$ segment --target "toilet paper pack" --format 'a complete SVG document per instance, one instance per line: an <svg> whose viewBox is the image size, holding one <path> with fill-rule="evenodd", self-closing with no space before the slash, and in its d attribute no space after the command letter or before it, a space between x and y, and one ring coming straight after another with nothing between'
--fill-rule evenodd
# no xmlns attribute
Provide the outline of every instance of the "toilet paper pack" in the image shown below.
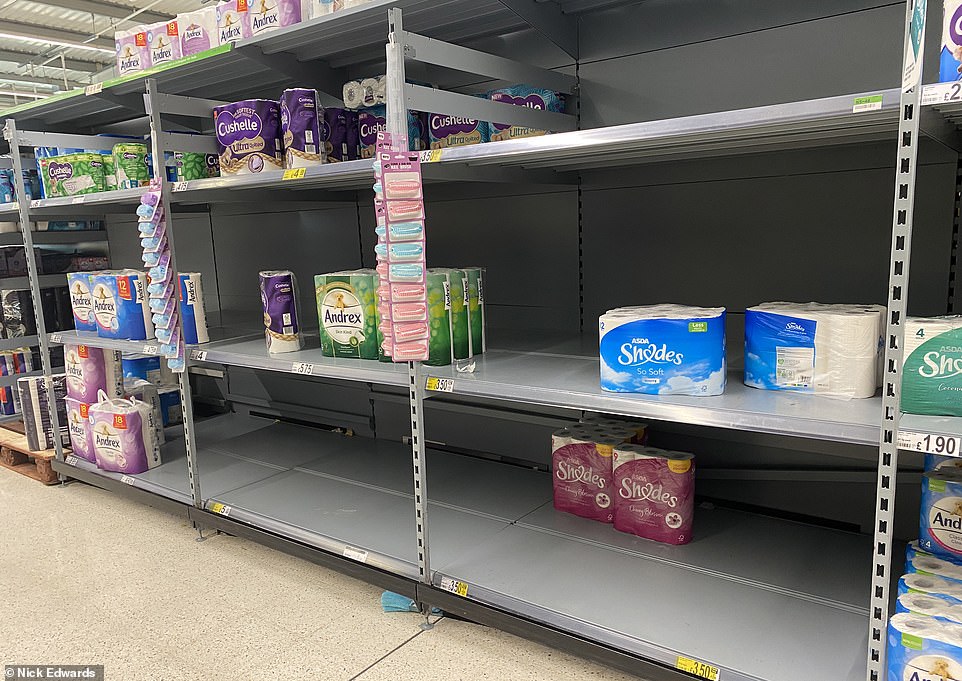
<svg viewBox="0 0 962 681"><path fill-rule="evenodd" d="M612 454L614 446L621 444L619 440L606 438L602 435L595 436L575 428L571 429L556 430L552 435L552 461L553 503L555 509L606 523L612 522L613 514Z"/></svg>
<svg viewBox="0 0 962 681"><path fill-rule="evenodd" d="M613 522L615 529L649 539L670 544L685 544L691 541L694 510L694 455L667 451L635 444L622 444L614 448L612 458L613 471L614 505ZM632 436L631 431L625 431L628 437Z"/></svg>
<svg viewBox="0 0 962 681"><path fill-rule="evenodd" d="M249 0L227 0L216 5L218 44L222 45L234 42L242 39L251 37L249 19L248 21Z"/></svg>
<svg viewBox="0 0 962 681"><path fill-rule="evenodd" d="M64 351L67 395L79 401L90 404L97 401L99 393L103 392L110 398L120 398L123 394L123 378L121 354L119 351L109 350L83 345L65 344Z"/></svg>
<svg viewBox="0 0 962 681"><path fill-rule="evenodd" d="M219 45L216 8L213 4L202 9L190 12L181 13L176 16L180 35L181 52L182 56L188 56L208 50Z"/></svg>
<svg viewBox="0 0 962 681"><path fill-rule="evenodd" d="M99 468L108 471L129 474L141 473L160 464L160 448L155 438L155 431L151 421L151 407L135 400L108 399L105 394L100 394L98 402L89 407L89 420L96 462Z"/></svg>
<svg viewBox="0 0 962 681"><path fill-rule="evenodd" d="M223 175L240 174L253 174L268 170L283 169L283 160L279 103L272 100L254 99L218 106L213 109L215 132L220 158L220 170Z"/></svg>
<svg viewBox="0 0 962 681"><path fill-rule="evenodd" d="M905 570L907 574L915 573L936 576L956 582L962 583L962 566L940 557L917 550L907 549Z"/></svg>
<svg viewBox="0 0 962 681"><path fill-rule="evenodd" d="M296 282L293 273L287 270L280 271L263 271L259 273L261 294L265 328L265 335L268 353L280 353L297 351L303 347L303 339L299 330L297 306Z"/></svg>
<svg viewBox="0 0 962 681"><path fill-rule="evenodd" d="M248 37L256 37L272 31L299 23L301 19L301 0L250 0L248 4L248 10L246 14Z"/></svg>
<svg viewBox="0 0 962 681"><path fill-rule="evenodd" d="M560 94L549 90L522 85L518 85L510 87L498 89L488 93L487 97L493 101L558 113L563 112L564 104ZM497 141L545 135L547 131L522 126L498 123L490 123L490 141Z"/></svg>
<svg viewBox="0 0 962 681"><path fill-rule="evenodd" d="M787 390L843 398L869 398L875 395L879 380L880 341L882 318L881 308L874 306L776 302L761 304L745 310L745 384L751 387L770 390Z"/></svg>
<svg viewBox="0 0 962 681"><path fill-rule="evenodd" d="M208 343L210 339L208 329L202 282L202 275L198 273L179 273L180 287L180 305L184 342L188 344Z"/></svg>
<svg viewBox="0 0 962 681"><path fill-rule="evenodd" d="M81 333L96 333L97 329L96 319L93 313L93 307L91 287L91 273L77 272L66 275L75 329Z"/></svg>
<svg viewBox="0 0 962 681"><path fill-rule="evenodd" d="M888 628L887 681L945 681L962 678L962 626L910 613L899 613L892 616Z"/></svg>
<svg viewBox="0 0 962 681"><path fill-rule="evenodd" d="M133 399L148 406L147 418L149 427L153 430L154 440L157 445L163 445L166 441L163 422L162 406L157 385L139 378L126 378L124 384L124 398Z"/></svg>
<svg viewBox="0 0 962 681"><path fill-rule="evenodd" d="M943 7L943 20L942 41L940 55L940 82L947 82L959 80L962 76L962 0L944 0Z"/></svg>
<svg viewBox="0 0 962 681"><path fill-rule="evenodd" d="M430 148L434 149L479 144L488 141L488 126L486 122L473 119L443 114L430 113L428 117L428 131Z"/></svg>
<svg viewBox="0 0 962 681"><path fill-rule="evenodd" d="M962 604L962 584L937 576L918 573L906 573L899 580L897 591L898 596L908 593L920 593L948 600L955 604Z"/></svg>
<svg viewBox="0 0 962 681"><path fill-rule="evenodd" d="M910 317L906 319L901 400L901 408L906 413L930 415L962 416L962 316L944 316L930 318Z"/></svg>
<svg viewBox="0 0 962 681"><path fill-rule="evenodd" d="M319 105L317 90L298 88L285 90L282 94L280 100L281 127L284 152L284 167L290 169L320 165L325 161L326 155L321 139L321 122L324 117L324 109Z"/></svg>
<svg viewBox="0 0 962 681"><path fill-rule="evenodd" d="M373 270L358 270L354 271L316 275L314 280L319 323L321 351L325 357L345 357L378 360L377 273Z"/></svg>
<svg viewBox="0 0 962 681"><path fill-rule="evenodd" d="M105 338L143 340L154 337L154 330L147 298L147 277L145 272L134 270L125 270L118 272L102 272L92 277L92 294L94 314L97 324L98 336Z"/></svg>
<svg viewBox="0 0 962 681"><path fill-rule="evenodd" d="M927 617L932 617L942 621L952 622L958 624L962 623L962 603L956 604L946 600L925 594L909 592L898 597L896 605L896 613L910 613Z"/></svg>
<svg viewBox="0 0 962 681"><path fill-rule="evenodd" d="M386 109L384 105L380 105L363 109L358 112L358 126L360 153L360 158L373 158L377 141L377 134L386 130ZM408 141L410 149L416 151L424 150L427 144L426 125L426 116L420 112L408 111Z"/></svg>
<svg viewBox="0 0 962 681"><path fill-rule="evenodd" d="M427 316L429 328L428 351L428 358L423 364L430 366L446 366L452 364L454 358L451 331L451 290L448 272L429 269L426 276L427 288Z"/></svg>
<svg viewBox="0 0 962 681"><path fill-rule="evenodd" d="M469 313L470 301L470 294L467 274L464 270L451 268L434 268L434 271L447 275L449 288L451 341L452 345L452 353L455 360L469 359L473 356L472 345L472 338Z"/></svg>
<svg viewBox="0 0 962 681"><path fill-rule="evenodd" d="M325 108L322 124L321 139L327 162L339 162L359 159L358 117L356 112L340 108Z"/></svg>
<svg viewBox="0 0 962 681"><path fill-rule="evenodd" d="M145 26L150 54L151 67L157 66L177 60L182 56L180 33L177 20L156 23Z"/></svg>
<svg viewBox="0 0 962 681"><path fill-rule="evenodd" d="M482 354L486 348L486 329L485 310L484 281L485 269L480 267L463 267L462 270L466 273L467 277L469 300L468 309L471 338L471 347L473 355Z"/></svg>
<svg viewBox="0 0 962 681"><path fill-rule="evenodd" d="M725 331L725 308L699 308L679 305L663 304L614 309L599 318L601 379L601 389L612 392L623 392L709 396L722 394L726 384Z"/></svg>
<svg viewBox="0 0 962 681"><path fill-rule="evenodd" d="M89 421L89 404L68 396L65 398L66 412L66 422L73 454L92 463L96 463L96 458L93 446Z"/></svg>
<svg viewBox="0 0 962 681"><path fill-rule="evenodd" d="M920 507L920 529L919 548L936 556L943 556L957 561L962 560L962 471L954 469L923 473L922 496Z"/></svg>
<svg viewBox="0 0 962 681"><path fill-rule="evenodd" d="M150 179L150 170L147 163L148 148L146 144L137 142L126 142L114 145L112 151L117 188L124 189L146 187Z"/></svg>
<svg viewBox="0 0 962 681"><path fill-rule="evenodd" d="M150 57L146 31L144 26L136 26L128 30L115 32L116 68L117 76L124 76L134 74L150 68Z"/></svg>
<svg viewBox="0 0 962 681"><path fill-rule="evenodd" d="M53 399L57 409L61 441L65 446L69 440L65 405L66 389L66 376L62 374L51 375L52 389L45 376L31 376L18 379L16 387L19 394L19 401L23 417L24 431L30 451L42 451L55 447L55 436L49 408L50 400Z"/></svg>

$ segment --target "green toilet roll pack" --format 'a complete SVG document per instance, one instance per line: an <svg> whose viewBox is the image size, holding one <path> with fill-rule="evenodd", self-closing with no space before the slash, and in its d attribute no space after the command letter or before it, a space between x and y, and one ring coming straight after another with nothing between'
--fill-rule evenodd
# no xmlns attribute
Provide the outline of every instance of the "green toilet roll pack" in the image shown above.
<svg viewBox="0 0 962 681"><path fill-rule="evenodd" d="M378 319L377 314L377 292L378 276L374 270L356 270L315 275L315 287L322 355L326 356L375 360L379 359Z"/></svg>
<svg viewBox="0 0 962 681"><path fill-rule="evenodd" d="M929 318L911 317L906 319L905 342L901 396L901 408L906 413L930 415L962 416L962 316L945 316Z"/></svg>

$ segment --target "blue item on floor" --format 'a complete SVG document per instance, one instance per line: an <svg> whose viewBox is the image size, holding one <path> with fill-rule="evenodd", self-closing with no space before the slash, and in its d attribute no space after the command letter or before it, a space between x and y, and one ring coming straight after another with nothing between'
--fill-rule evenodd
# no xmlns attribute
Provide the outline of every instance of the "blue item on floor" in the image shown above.
<svg viewBox="0 0 962 681"><path fill-rule="evenodd" d="M412 612L416 613L421 612L414 600L402 595L388 591L382 592L381 601L382 608L386 613L395 612ZM443 613L439 608L432 608L432 614L437 615L442 615Z"/></svg>

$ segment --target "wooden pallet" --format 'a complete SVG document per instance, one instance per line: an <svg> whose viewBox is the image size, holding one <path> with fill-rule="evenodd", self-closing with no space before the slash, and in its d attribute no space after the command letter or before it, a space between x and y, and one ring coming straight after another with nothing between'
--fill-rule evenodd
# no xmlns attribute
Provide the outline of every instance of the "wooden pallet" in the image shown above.
<svg viewBox="0 0 962 681"><path fill-rule="evenodd" d="M58 474L52 469L52 461L55 457L55 450L51 449L39 452L34 452L29 449L25 435L6 428L0 428L0 466L14 471L38 481L46 485L51 485L59 482Z"/></svg>

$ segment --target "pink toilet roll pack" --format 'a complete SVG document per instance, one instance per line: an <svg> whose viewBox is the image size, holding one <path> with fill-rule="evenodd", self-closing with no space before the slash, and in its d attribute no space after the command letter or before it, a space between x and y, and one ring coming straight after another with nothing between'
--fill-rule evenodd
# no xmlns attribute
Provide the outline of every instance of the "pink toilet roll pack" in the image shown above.
<svg viewBox="0 0 962 681"><path fill-rule="evenodd" d="M552 474L554 497L554 507L558 510L606 523L612 522L613 516L612 456L614 447L623 443L623 439L609 436L600 430L574 426L556 431L552 435Z"/></svg>
<svg viewBox="0 0 962 681"><path fill-rule="evenodd" d="M668 544L685 544L691 540L694 508L694 484L695 464L693 454L667 451L635 444L615 446L612 457L613 473L614 526L617 530Z"/></svg>
<svg viewBox="0 0 962 681"><path fill-rule="evenodd" d="M123 376L121 355L119 351L105 350L85 345L76 345L66 344L64 350L68 397L87 404L95 403L101 390L110 398L123 397Z"/></svg>
<svg viewBox="0 0 962 681"><path fill-rule="evenodd" d="M67 412L67 426L73 454L92 463L97 462L94 450L89 419L89 404L68 396L65 400Z"/></svg>
<svg viewBox="0 0 962 681"><path fill-rule="evenodd" d="M156 439L151 406L133 399L110 399L101 392L97 403L89 407L89 424L96 463L102 470L128 474L142 473L161 463L160 446Z"/></svg>

